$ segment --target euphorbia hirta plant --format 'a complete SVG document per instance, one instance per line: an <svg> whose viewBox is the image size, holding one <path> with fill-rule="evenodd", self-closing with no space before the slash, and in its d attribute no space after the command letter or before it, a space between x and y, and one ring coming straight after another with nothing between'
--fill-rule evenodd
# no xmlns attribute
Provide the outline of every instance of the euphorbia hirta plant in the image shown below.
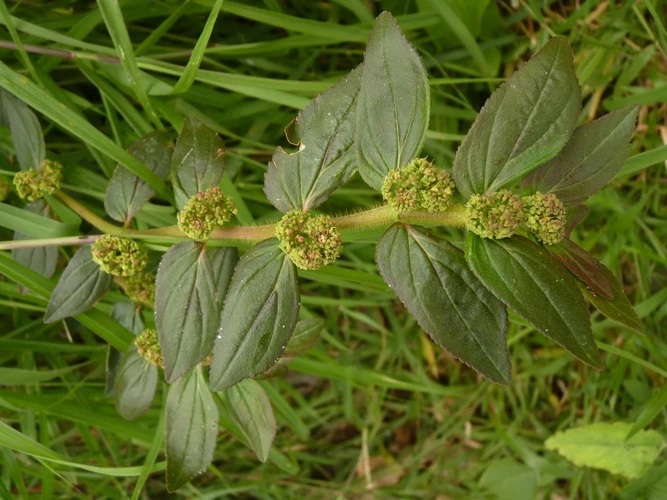
<svg viewBox="0 0 667 500"><path fill-rule="evenodd" d="M109 223L60 190L59 170L42 158L15 176L17 193L30 202L26 209L49 217L52 209L63 221L73 212L106 234L81 235L61 243L88 244L75 253L52 292L45 320L51 323L74 315L84 324L103 321L95 304L115 284L128 296L111 311L115 321L137 336L134 343L110 327L107 340L126 353L109 350L109 389L122 416L135 419L149 408L162 371L169 388L165 413L168 487L174 491L208 466L213 456L219 408L213 394L224 392L225 407L243 437L263 461L267 459L276 424L261 385L250 379L279 376L294 357L312 346L323 322L312 318L299 320L298 268L313 272L343 256L347 231L381 227L386 229L377 243L376 263L383 278L434 342L496 384L510 384L511 368L506 339L509 308L583 362L595 368L603 367L591 330L587 300L604 314L638 332L643 328L612 272L569 238L572 230L586 215L585 201L611 180L624 164L637 114L636 107L622 108L580 128L581 96L570 48L564 38L553 38L490 96L457 152L451 173L421 154L429 122L430 88L424 64L388 12L376 18L362 64L306 107L286 129L287 140L299 150L289 153L278 147L266 172L264 192L280 215L274 223L259 226L235 225L234 195L220 188L225 166L223 140L195 118L186 118L174 146L163 132L142 137L129 151L159 179L173 184L173 197L161 196L175 207L178 225L148 228L132 224L136 214L157 193L149 183L119 165L109 183L105 199L106 214L123 226ZM357 173L386 203L373 209L336 217L316 211L331 195ZM49 279L54 270L25 257L30 242L16 241L14 255L29 277L38 272ZM459 228L465 235L464 249L431 231L441 226ZM166 248L155 272L150 248Z"/></svg>

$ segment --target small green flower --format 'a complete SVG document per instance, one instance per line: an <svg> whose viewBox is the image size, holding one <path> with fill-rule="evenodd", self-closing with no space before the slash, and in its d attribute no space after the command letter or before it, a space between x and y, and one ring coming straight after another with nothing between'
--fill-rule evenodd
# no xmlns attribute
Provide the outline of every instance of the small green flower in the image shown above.
<svg viewBox="0 0 667 500"><path fill-rule="evenodd" d="M0 202L4 202L7 198L9 195L11 191L11 184L5 180L6 179L0 177Z"/></svg>
<svg viewBox="0 0 667 500"><path fill-rule="evenodd" d="M146 329L135 339L135 343L137 350L141 356L149 362L158 367L163 367L164 363L159 343L158 335L156 329Z"/></svg>
<svg viewBox="0 0 667 500"><path fill-rule="evenodd" d="M537 191L535 194L522 197L524 208L525 219L523 225L540 241L547 245L552 245L561 241L565 235L566 210L562 202L553 193L545 194Z"/></svg>
<svg viewBox="0 0 667 500"><path fill-rule="evenodd" d="M198 241L203 241L207 239L210 234L215 228L223 225L231 219L232 215L237 213L231 198L223 194L218 187L212 187L204 192L200 192L190 198L186 204L177 216L179 228L189 237Z"/></svg>
<svg viewBox="0 0 667 500"><path fill-rule="evenodd" d="M133 302L143 304L154 308L155 296L155 281L156 277L155 273L140 272L132 276L127 277L123 282L122 286L126 294Z"/></svg>
<svg viewBox="0 0 667 500"><path fill-rule="evenodd" d="M92 258L100 267L106 273L121 277L127 277L135 275L143 270L148 263L148 254L145 248L134 240L111 235L103 235L92 244Z"/></svg>
<svg viewBox="0 0 667 500"><path fill-rule="evenodd" d="M444 211L450 203L455 186L454 182L446 171L437 168L425 159L421 158L415 160L404 168L391 170L386 177L381 190L383 198L391 207L400 212L409 212L420 211L435 212Z"/></svg>
<svg viewBox="0 0 667 500"><path fill-rule="evenodd" d="M63 170L62 165L58 162L50 160L44 160L38 170L32 169L22 171L17 173L14 178L14 183L19 197L28 201L34 201L41 198L46 194L53 194L59 190L63 175Z"/></svg>
<svg viewBox="0 0 667 500"><path fill-rule="evenodd" d="M466 206L466 226L472 232L484 238L502 239L512 236L523 219L522 203L520 198L507 190L501 190L490 194L478 194L471 196Z"/></svg>
<svg viewBox="0 0 667 500"><path fill-rule="evenodd" d="M336 260L340 254L342 247L341 234L332 222L331 218L325 215L312 215L298 210L294 210L284 215L276 226L276 234L280 242L280 247L290 258L297 267L306 270L315 270Z"/></svg>

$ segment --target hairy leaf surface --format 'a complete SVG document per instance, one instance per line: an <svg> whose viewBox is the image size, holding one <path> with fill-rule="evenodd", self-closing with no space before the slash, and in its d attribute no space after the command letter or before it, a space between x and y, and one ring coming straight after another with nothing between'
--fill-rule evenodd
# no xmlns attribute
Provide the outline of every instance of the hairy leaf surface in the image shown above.
<svg viewBox="0 0 667 500"><path fill-rule="evenodd" d="M406 39L390 13L384 12L377 17L370 34L364 58L361 86L358 100L356 140L359 172L366 183L379 191L385 177L390 170L405 166L415 158L421 150L428 126L430 114L430 91L427 74L419 55Z"/></svg>
<svg viewBox="0 0 667 500"><path fill-rule="evenodd" d="M34 112L22 101L4 90L0 90L0 113L3 117L0 121L10 128L14 150L19 165L22 170L38 169L45 158L45 144L40 123Z"/></svg>
<svg viewBox="0 0 667 500"><path fill-rule="evenodd" d="M141 313L133 303L125 302L119 302L114 305L111 312L111 318L124 328L131 332L136 336L140 335L144 329L144 324L141 317ZM106 364L105 396L109 397L114 396L116 375L123 358L123 354L109 343L107 351Z"/></svg>
<svg viewBox="0 0 667 500"><path fill-rule="evenodd" d="M531 323L540 331L575 356L593 367L601 368L601 360L592 334L587 306L574 278L543 248L525 238L519 237L497 240L485 239L468 232L466 243L466 258L470 266L480 279L497 297Z"/></svg>
<svg viewBox="0 0 667 500"><path fill-rule="evenodd" d="M244 379L263 373L279 359L291 337L297 321L299 308L298 285L295 267L291 261L280 249L276 240L272 239L258 244L245 254L238 263L227 295L221 317L219 335L216 341L210 375L211 387L216 391L225 390Z"/></svg>
<svg viewBox="0 0 667 500"><path fill-rule="evenodd" d="M275 207L284 212L296 209L308 210L317 207L327 199L333 191L349 180L356 170L356 155L354 144L356 125L356 107L361 77L361 68L356 68L341 81L311 102L286 129L286 134L291 144L301 147L299 151L288 155L280 146L274 154L265 177L264 192Z"/></svg>
<svg viewBox="0 0 667 500"><path fill-rule="evenodd" d="M508 384L511 377L511 367L506 343L507 315L504 305L490 293L467 266L463 252L447 242L432 236L424 230L417 227L394 224L385 233L378 244L376 259L381 274L422 327L437 344L496 383Z"/></svg>
<svg viewBox="0 0 667 500"><path fill-rule="evenodd" d="M46 311L44 321L50 323L84 312L92 308L97 301L101 298L112 284L112 276L102 271L92 259L92 255L90 246L84 246L76 252L65 269L56 287L53 291Z"/></svg>
<svg viewBox="0 0 667 500"><path fill-rule="evenodd" d="M237 248L207 248L202 244L194 242L184 242L171 247L163 257L157 273L155 307L156 325L163 357L166 381L171 383L210 354L220 322L220 315L225 296L237 259Z"/></svg>
<svg viewBox="0 0 667 500"><path fill-rule="evenodd" d="M624 164L629 152L629 143L637 118L638 106L627 106L604 116L575 130L570 140L556 157L533 172L523 182L523 187L533 187L544 193L554 193L562 202L573 205L582 203L604 186L618 173Z"/></svg>
<svg viewBox="0 0 667 500"><path fill-rule="evenodd" d="M454 176L457 187L466 197L478 193L493 192L512 185L538 166L555 156L563 147L573 132L580 108L581 93L575 73L572 52L566 40L557 36L549 42L492 94L482 109L456 154L454 165Z"/></svg>
<svg viewBox="0 0 667 500"><path fill-rule="evenodd" d="M237 426L260 461L266 462L277 429L276 422L270 400L261 385L252 379L247 379L227 390L226 406L232 419Z"/></svg>
<svg viewBox="0 0 667 500"><path fill-rule="evenodd" d="M206 471L212 460L218 431L218 410L211 393L204 379L201 368L195 368L170 386L167 398L165 421L165 433L167 468L167 489L172 492L180 488L196 476Z"/></svg>
<svg viewBox="0 0 667 500"><path fill-rule="evenodd" d="M215 132L193 117L187 117L184 123L173 152L171 163L171 175L174 188L176 203L180 211L191 196L218 185L223 174L225 165L224 150L224 142Z"/></svg>
<svg viewBox="0 0 667 500"><path fill-rule="evenodd" d="M583 282L593 291L597 294L607 299L613 299L613 292L611 286L607 280L602 269L604 266L588 252L570 240L565 238L560 243L547 247L551 254L555 257L573 274Z"/></svg>
<svg viewBox="0 0 667 500"><path fill-rule="evenodd" d="M155 193L155 190L142 179L122 166L118 164L107 187L104 202L105 209L109 216L118 221L125 223L130 220ZM131 154L157 175L161 179L165 180L169 176L172 150L167 136L160 132L152 132L135 142L127 151Z"/></svg>

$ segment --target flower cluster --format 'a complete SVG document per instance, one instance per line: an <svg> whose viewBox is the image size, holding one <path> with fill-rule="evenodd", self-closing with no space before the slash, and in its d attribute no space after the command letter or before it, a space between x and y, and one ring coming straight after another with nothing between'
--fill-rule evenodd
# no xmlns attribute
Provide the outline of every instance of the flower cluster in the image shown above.
<svg viewBox="0 0 667 500"><path fill-rule="evenodd" d="M437 168L425 159L421 158L415 160L404 168L391 170L386 177L381 190L384 200L393 208L399 212L421 211L434 212L444 211L450 203L455 186L454 182L446 171Z"/></svg>
<svg viewBox="0 0 667 500"><path fill-rule="evenodd" d="M92 246L92 258L99 266L106 273L121 277L127 277L135 275L143 270L148 263L148 254L145 248L134 240L111 235L103 235L94 242Z"/></svg>
<svg viewBox="0 0 667 500"><path fill-rule="evenodd" d="M524 219L522 202L519 196L515 195L508 190L502 190L489 194L478 194L471 196L466 206L466 225L470 231L484 238L502 239L512 236Z"/></svg>
<svg viewBox="0 0 667 500"><path fill-rule="evenodd" d="M306 270L315 270L336 260L340 254L342 247L342 242L340 233L329 216L323 215L312 215L298 210L294 210L284 215L276 226L276 234L280 242L280 247L290 258L297 267Z"/></svg>
<svg viewBox="0 0 667 500"><path fill-rule="evenodd" d="M212 187L191 197L183 208L178 214L178 224L180 229L189 237L198 241L204 241L216 227L223 225L231 219L232 215L237 213L231 198L223 194L218 187Z"/></svg>
<svg viewBox="0 0 667 500"><path fill-rule="evenodd" d="M9 195L11 191L11 187L10 183L5 180L6 179L0 177L0 202L4 202L6 200Z"/></svg>
<svg viewBox="0 0 667 500"><path fill-rule="evenodd" d="M143 304L154 308L155 296L155 281L156 277L155 273L140 272L136 274L128 277L123 282L122 287L126 294L133 302Z"/></svg>
<svg viewBox="0 0 667 500"><path fill-rule="evenodd" d="M41 198L46 194L52 194L59 190L63 175L62 163L50 160L44 160L38 170L32 169L22 171L17 173L14 178L14 184L19 197L28 201L34 201Z"/></svg>
<svg viewBox="0 0 667 500"><path fill-rule="evenodd" d="M564 205L553 193L545 194L537 191L535 194L522 197L524 216L525 216L524 225L536 238L545 244L550 245L556 244L562 240L565 234L565 225L566 213Z"/></svg>
<svg viewBox="0 0 667 500"><path fill-rule="evenodd" d="M158 335L156 329L145 329L135 340L135 345L139 354L149 362L158 367L163 367L164 363L159 343Z"/></svg>

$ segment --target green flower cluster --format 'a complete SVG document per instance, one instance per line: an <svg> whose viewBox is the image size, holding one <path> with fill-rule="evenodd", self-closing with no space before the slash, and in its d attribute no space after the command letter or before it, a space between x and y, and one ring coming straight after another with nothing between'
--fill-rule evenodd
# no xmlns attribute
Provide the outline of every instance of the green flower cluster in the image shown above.
<svg viewBox="0 0 667 500"><path fill-rule="evenodd" d="M200 192L190 198L184 207L178 214L178 227L189 237L198 241L203 241L207 239L210 234L215 228L223 225L231 219L232 215L237 213L231 198L223 194L218 187L212 187L204 192Z"/></svg>
<svg viewBox="0 0 667 500"><path fill-rule="evenodd" d="M525 218L523 225L540 241L548 245L552 245L561 241L565 235L565 229L566 211L564 205L553 193L545 194L537 191L535 194L522 197L523 207Z"/></svg>
<svg viewBox="0 0 667 500"><path fill-rule="evenodd" d="M158 335L156 329L145 329L135 340L135 345L139 354L149 362L158 367L163 367L164 363L159 343Z"/></svg>
<svg viewBox="0 0 667 500"><path fill-rule="evenodd" d="M336 260L340 254L342 247L342 242L340 233L333 223L330 217L323 215L312 215L298 210L294 210L284 215L282 219L276 224L276 234L280 242L280 247L290 258L297 267L306 270L315 270Z"/></svg>
<svg viewBox="0 0 667 500"><path fill-rule="evenodd" d="M4 179L5 178L0 178L0 202L4 202L6 200L9 195L11 191L11 184Z"/></svg>
<svg viewBox="0 0 667 500"><path fill-rule="evenodd" d="M148 252L142 245L131 239L110 235L103 235L94 242L91 248L92 252L92 258L104 272L120 277L129 277L138 274L145 268L148 263Z"/></svg>
<svg viewBox="0 0 667 500"><path fill-rule="evenodd" d="M155 273L140 272L136 274L128 277L123 282L122 287L126 294L133 302L143 304L154 308L155 298L155 281L156 277Z"/></svg>
<svg viewBox="0 0 667 500"><path fill-rule="evenodd" d="M403 168L391 170L385 179L381 190L384 200L393 208L401 213L418 211L435 212L444 211L450 203L455 186L454 182L449 174L445 171L437 168L425 159L421 158L415 160Z"/></svg>
<svg viewBox="0 0 667 500"><path fill-rule="evenodd" d="M14 184L19 197L28 201L34 201L41 198L46 194L52 194L59 191L63 176L63 166L58 162L50 160L44 160L38 170L32 169L22 171L17 173L14 178Z"/></svg>
<svg viewBox="0 0 667 500"><path fill-rule="evenodd" d="M508 190L502 190L489 194L478 194L471 196L466 205L466 226L472 232L484 238L502 239L512 236L524 219L523 205L519 196L515 195Z"/></svg>

